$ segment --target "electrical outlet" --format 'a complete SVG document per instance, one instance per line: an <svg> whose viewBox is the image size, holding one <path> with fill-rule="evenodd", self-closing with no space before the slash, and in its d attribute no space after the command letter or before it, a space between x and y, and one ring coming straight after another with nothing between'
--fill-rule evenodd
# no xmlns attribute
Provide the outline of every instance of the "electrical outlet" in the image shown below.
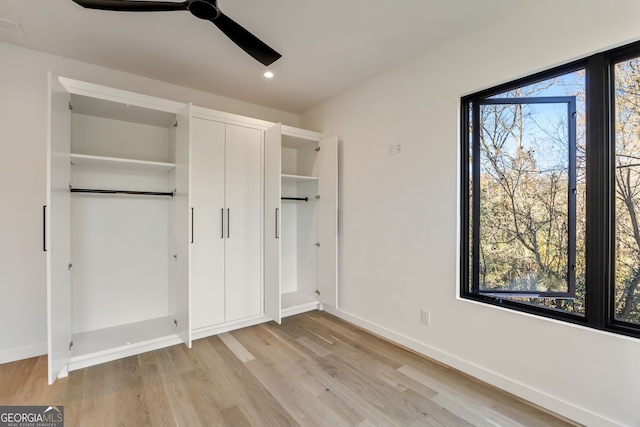
<svg viewBox="0 0 640 427"><path fill-rule="evenodd" d="M396 149L395 144L389 144L388 149L388 155L391 156L395 155Z"/></svg>
<svg viewBox="0 0 640 427"><path fill-rule="evenodd" d="M430 312L426 310L422 309L421 312L421 321L423 324L430 325Z"/></svg>
<svg viewBox="0 0 640 427"><path fill-rule="evenodd" d="M395 144L395 153L398 154L402 154L402 144L403 143L399 142Z"/></svg>

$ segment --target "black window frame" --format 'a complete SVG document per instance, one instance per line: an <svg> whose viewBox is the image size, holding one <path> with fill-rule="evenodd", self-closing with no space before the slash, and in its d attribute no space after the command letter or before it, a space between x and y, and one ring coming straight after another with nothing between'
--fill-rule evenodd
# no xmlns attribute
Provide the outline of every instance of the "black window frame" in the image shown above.
<svg viewBox="0 0 640 427"><path fill-rule="evenodd" d="M576 99L572 96L542 96L544 97L475 99L472 104L472 115L473 129L479 129L480 106L487 105L508 105L553 104L566 104L567 110L568 136L568 161L569 191L567 195L568 203L568 251L567 292L541 292L521 291L487 290L480 289L479 280L472 283L473 293L491 296L500 299L510 297L565 298L571 298L575 296L575 280L576 246L575 242L576 228L576 119ZM480 133L476 132L472 134L473 157L473 166L474 176L472 181L474 186L472 193L473 197L473 209L478 210L471 213L474 217L479 216L480 182ZM478 255L480 251L480 229L478 221L473 221L472 254L477 256L472 256L472 277L479 277L480 263Z"/></svg>
<svg viewBox="0 0 640 427"><path fill-rule="evenodd" d="M613 72L615 64L630 59L640 57L640 41L628 45L591 55L585 58L462 97L460 107L460 171L461 181L460 204L460 297L497 306L581 325L599 330L640 338L640 325L615 319L615 260L614 251L615 225L613 221L615 209L615 191L613 191L615 167L615 81ZM471 147L471 107L474 103L502 93L580 70L585 70L586 128L586 168L585 301L585 314L566 311L473 291L471 252L472 244L470 229L471 220L469 155Z"/></svg>

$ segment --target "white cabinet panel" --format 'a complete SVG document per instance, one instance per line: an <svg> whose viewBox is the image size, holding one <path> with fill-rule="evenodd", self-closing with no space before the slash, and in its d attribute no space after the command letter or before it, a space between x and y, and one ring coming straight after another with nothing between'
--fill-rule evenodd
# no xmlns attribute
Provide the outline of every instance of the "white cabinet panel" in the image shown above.
<svg viewBox="0 0 640 427"><path fill-rule="evenodd" d="M70 95L57 78L49 74L48 137L48 163L46 237L47 263L48 319L48 380L50 385L65 368L71 357L70 344L72 336L71 285L71 267L70 242L71 238L70 217L70 154L71 128Z"/></svg>
<svg viewBox="0 0 640 427"><path fill-rule="evenodd" d="M281 181L280 177L281 165L281 125L279 124L265 131L265 186L265 205L264 209L265 227L264 243L265 247L264 283L265 293L265 314L276 322L281 323L281 242L280 238L281 230Z"/></svg>
<svg viewBox="0 0 640 427"><path fill-rule="evenodd" d="M320 150L318 154L318 187L321 198L318 202L318 238L321 244L318 250L318 282L319 300L323 303L338 309L337 281L338 263L337 265L338 236L338 137L334 136L323 140L319 142Z"/></svg>
<svg viewBox="0 0 640 427"><path fill-rule="evenodd" d="M183 108L178 115L178 125L176 130L175 161L176 166L175 173L175 194L173 202L175 213L169 223L170 234L174 238L175 252L169 262L175 270L175 274L169 280L169 314L174 316L176 324L176 332L184 343L191 347L189 266L190 244L189 172L191 128L190 122L191 118L191 104Z"/></svg>
<svg viewBox="0 0 640 427"><path fill-rule="evenodd" d="M192 325L194 329L215 325L225 321L225 285L224 266L225 262L224 245L224 220L226 216L224 208L225 158L225 124L208 120L194 118L192 124L191 169L191 204L193 211L193 241L191 247L191 271Z"/></svg>
<svg viewBox="0 0 640 427"><path fill-rule="evenodd" d="M259 315L262 311L261 272L262 242L262 138L260 130L194 117L191 166L192 199L194 234L191 254L192 282L192 317L194 330Z"/></svg>
<svg viewBox="0 0 640 427"><path fill-rule="evenodd" d="M262 186L262 152L261 147L262 139L260 130L226 124L226 202L227 224L225 248L226 322L261 314L261 266L262 246L261 232L262 206L261 202Z"/></svg>

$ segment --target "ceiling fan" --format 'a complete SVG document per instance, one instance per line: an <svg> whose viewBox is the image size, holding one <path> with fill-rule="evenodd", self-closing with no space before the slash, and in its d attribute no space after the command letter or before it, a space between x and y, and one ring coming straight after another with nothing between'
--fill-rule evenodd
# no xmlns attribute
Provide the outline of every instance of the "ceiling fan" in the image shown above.
<svg viewBox="0 0 640 427"><path fill-rule="evenodd" d="M217 4L217 0L187 0L178 3L172 2L125 0L72 0L85 8L116 11L141 12L177 11L187 10L200 19L209 20L221 30L225 35L246 52L258 61L267 66L279 59L281 55L223 13L222 13Z"/></svg>

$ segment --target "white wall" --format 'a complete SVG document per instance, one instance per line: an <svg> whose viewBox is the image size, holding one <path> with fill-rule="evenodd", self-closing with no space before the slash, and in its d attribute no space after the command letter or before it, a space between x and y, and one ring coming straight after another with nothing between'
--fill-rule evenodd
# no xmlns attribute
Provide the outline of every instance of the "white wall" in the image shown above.
<svg viewBox="0 0 640 427"><path fill-rule="evenodd" d="M299 125L299 116L292 114L100 67L9 45L0 42L0 282L0 363L46 353L46 262L42 239L42 208L45 204L47 81L47 71L66 77L182 102L191 102L195 105L295 126Z"/></svg>
<svg viewBox="0 0 640 427"><path fill-rule="evenodd" d="M629 0L540 0L524 2L521 12L486 25L485 29L448 41L301 115L302 127L341 136L340 296L339 315L543 406L588 425L640 425L640 341L476 303L457 299L458 280L459 118L460 97L610 47L640 38L640 2ZM387 145L398 142L403 144L403 154L388 157ZM431 326L420 324L421 308L431 310Z"/></svg>

